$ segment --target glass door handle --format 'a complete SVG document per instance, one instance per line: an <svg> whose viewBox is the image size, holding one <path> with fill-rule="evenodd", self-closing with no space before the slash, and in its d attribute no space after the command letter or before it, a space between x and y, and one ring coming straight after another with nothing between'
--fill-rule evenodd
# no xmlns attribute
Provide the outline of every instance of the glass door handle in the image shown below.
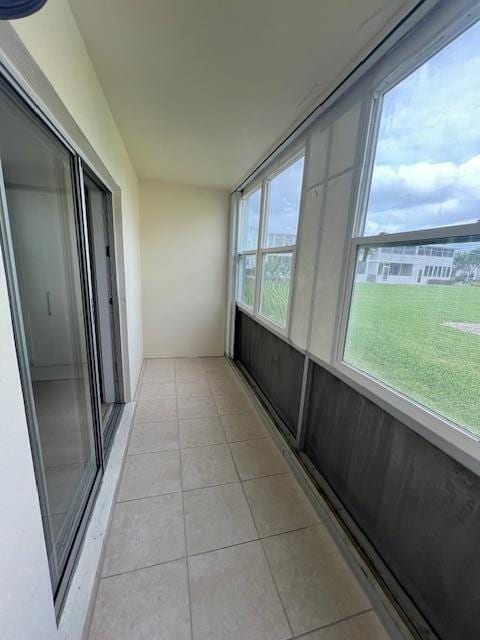
<svg viewBox="0 0 480 640"><path fill-rule="evenodd" d="M48 315L51 316L53 315L51 307L50 292L51 291L47 291L46 294L46 298Z"/></svg>

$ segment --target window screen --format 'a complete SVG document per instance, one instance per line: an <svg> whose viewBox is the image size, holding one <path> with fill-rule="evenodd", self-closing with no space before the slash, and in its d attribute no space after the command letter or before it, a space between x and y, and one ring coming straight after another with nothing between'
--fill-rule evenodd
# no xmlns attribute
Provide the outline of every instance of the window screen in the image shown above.
<svg viewBox="0 0 480 640"><path fill-rule="evenodd" d="M409 263L385 262L386 251L394 247L372 248L359 248L344 355L344 360L444 417L480 436L480 415L478 402L480 397L480 237L446 245L433 244L423 248L440 250L435 258L422 252L415 255L408 254Z"/></svg>
<svg viewBox="0 0 480 640"><path fill-rule="evenodd" d="M238 297L239 301L249 308L253 308L254 304L256 271L256 254L247 254L239 256L238 277Z"/></svg>
<svg viewBox="0 0 480 640"><path fill-rule="evenodd" d="M261 197L261 190L258 189L242 200L241 212L239 230L239 250L244 251L257 250L259 228Z"/></svg>
<svg viewBox="0 0 480 640"><path fill-rule="evenodd" d="M480 24L475 24L386 92L381 101L374 158L363 229L351 242L356 259L343 356L344 361L440 416L480 436L480 234L480 119Z"/></svg>
<svg viewBox="0 0 480 640"><path fill-rule="evenodd" d="M260 313L281 327L285 327L287 322L287 314L290 289L292 262L292 253L270 253L264 255L263 262L260 307Z"/></svg>

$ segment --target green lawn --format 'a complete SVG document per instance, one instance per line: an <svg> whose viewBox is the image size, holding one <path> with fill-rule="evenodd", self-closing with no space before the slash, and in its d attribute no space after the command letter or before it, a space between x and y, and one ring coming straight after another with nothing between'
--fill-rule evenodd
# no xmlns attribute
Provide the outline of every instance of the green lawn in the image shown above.
<svg viewBox="0 0 480 640"><path fill-rule="evenodd" d="M286 315L288 304L289 286L289 282L267 281L263 284L264 288L262 299L261 313L283 328L286 321ZM253 306L255 280L252 278L247 278L244 287L244 295L243 302L249 306Z"/></svg>
<svg viewBox="0 0 480 640"><path fill-rule="evenodd" d="M480 324L480 287L470 286L361 284L355 285L345 355L345 360L379 379L454 422L480 435L480 336L444 326L443 322L466 322Z"/></svg>
<svg viewBox="0 0 480 640"><path fill-rule="evenodd" d="M289 283L285 282L268 281L263 284L264 289L262 298L261 313L269 318L279 326L284 327L286 323L286 315L288 307Z"/></svg>

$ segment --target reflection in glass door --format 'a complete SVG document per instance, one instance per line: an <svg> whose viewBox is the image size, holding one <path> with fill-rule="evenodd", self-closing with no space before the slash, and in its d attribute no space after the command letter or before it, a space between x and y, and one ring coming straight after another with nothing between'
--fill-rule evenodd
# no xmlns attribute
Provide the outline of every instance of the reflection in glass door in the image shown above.
<svg viewBox="0 0 480 640"><path fill-rule="evenodd" d="M6 249L18 353L40 498L53 586L57 590L100 466L96 434L98 428L95 387L91 364L89 322L87 285L82 267L79 217L75 204L73 172L74 160L70 152L48 132L6 88L0 88L0 140L2 204L2 238Z"/></svg>

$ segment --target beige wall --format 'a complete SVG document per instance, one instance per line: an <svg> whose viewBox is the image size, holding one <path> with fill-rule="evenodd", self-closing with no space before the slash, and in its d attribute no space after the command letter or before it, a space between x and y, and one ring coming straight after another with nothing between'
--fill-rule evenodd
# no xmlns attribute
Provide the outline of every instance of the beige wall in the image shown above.
<svg viewBox="0 0 480 640"><path fill-rule="evenodd" d="M141 182L140 186L144 340L146 357L223 355L225 314L228 212L228 195L225 191L152 182Z"/></svg>
<svg viewBox="0 0 480 640"><path fill-rule="evenodd" d="M127 314L127 327L131 391L134 393L143 358L143 349L141 307L141 284L139 226L138 184L137 177L97 77L67 0L49 0L41 11L27 18L11 22L23 43L44 73L120 188L122 201L123 247L125 271L125 287Z"/></svg>

